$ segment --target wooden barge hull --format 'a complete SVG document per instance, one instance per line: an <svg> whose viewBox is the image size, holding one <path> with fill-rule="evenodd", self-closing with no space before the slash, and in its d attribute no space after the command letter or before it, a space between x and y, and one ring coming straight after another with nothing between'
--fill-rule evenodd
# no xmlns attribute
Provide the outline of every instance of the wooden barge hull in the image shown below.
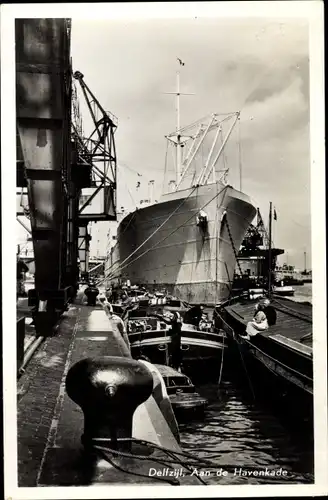
<svg viewBox="0 0 328 500"><path fill-rule="evenodd" d="M252 313L255 305L240 301L221 307L217 312L222 320L222 328L226 331L229 343L233 343L236 349L240 351L240 355L250 357L281 380L287 382L289 387L299 390L312 398L313 394L313 365L311 332L312 328L312 318L310 314L303 314L300 309L311 311L309 305L295 304L290 301L277 302L277 324L249 339L239 337L245 335L247 322L252 319Z"/></svg>
<svg viewBox="0 0 328 500"><path fill-rule="evenodd" d="M227 348L227 342L224 335L213 334L196 331L197 336L190 336L184 331L181 338L181 345L183 369L190 376L202 372L201 377L210 380L219 374L223 354L223 350ZM154 364L166 364L169 359L169 345L171 341L170 336L161 331L157 332L151 331L152 332L135 333L129 334L132 357L136 359L143 355L150 359Z"/></svg>

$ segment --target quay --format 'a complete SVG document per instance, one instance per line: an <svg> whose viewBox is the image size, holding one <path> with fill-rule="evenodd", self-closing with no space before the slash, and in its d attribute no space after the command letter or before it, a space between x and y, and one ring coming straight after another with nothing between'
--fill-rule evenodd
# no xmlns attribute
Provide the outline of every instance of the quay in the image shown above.
<svg viewBox="0 0 328 500"><path fill-rule="evenodd" d="M18 434L18 486L72 486L103 483L130 484L199 484L197 479L188 475L180 479L164 478L154 475L149 475L149 471L163 468L158 462L165 462L166 455L160 448L168 448L172 453L181 451L179 445L153 396L151 396L136 409L133 417L132 438L154 443L155 451L138 443L130 458L114 455L112 462L117 462L117 468L103 460L92 465L88 456L84 456L81 440L84 424L83 412L69 397L65 388L65 382L70 368L78 362L86 358L99 359L106 356L131 359L129 351L114 323L108 317L100 303L94 307L85 305L82 290L76 300L62 316L55 335L47 338L31 360L18 384L17 418ZM124 405L121 409L122 419L125 411ZM133 457L133 453L138 457L143 454L143 459ZM181 464L175 466L180 468Z"/></svg>

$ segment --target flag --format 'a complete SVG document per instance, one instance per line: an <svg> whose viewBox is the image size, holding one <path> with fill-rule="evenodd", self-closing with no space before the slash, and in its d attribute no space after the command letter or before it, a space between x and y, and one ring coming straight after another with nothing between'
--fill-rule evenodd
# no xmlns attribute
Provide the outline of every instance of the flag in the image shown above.
<svg viewBox="0 0 328 500"><path fill-rule="evenodd" d="M274 220L277 220L277 215L275 207L274 210L273 216Z"/></svg>
<svg viewBox="0 0 328 500"><path fill-rule="evenodd" d="M184 66L186 64L179 58L177 58L178 61L181 66Z"/></svg>
<svg viewBox="0 0 328 500"><path fill-rule="evenodd" d="M262 218L259 208L257 208L257 228L259 229L263 229L264 227L263 219Z"/></svg>

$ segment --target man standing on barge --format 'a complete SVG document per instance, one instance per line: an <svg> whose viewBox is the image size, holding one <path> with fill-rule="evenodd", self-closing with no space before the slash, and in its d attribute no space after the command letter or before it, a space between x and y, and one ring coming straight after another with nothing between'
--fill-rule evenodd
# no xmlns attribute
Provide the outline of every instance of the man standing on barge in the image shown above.
<svg viewBox="0 0 328 500"><path fill-rule="evenodd" d="M181 371L182 358L181 339L181 329L182 327L180 314L177 312L175 312L169 332L171 336L171 342L169 345L169 352L171 360L171 364L172 368L177 369L175 370Z"/></svg>

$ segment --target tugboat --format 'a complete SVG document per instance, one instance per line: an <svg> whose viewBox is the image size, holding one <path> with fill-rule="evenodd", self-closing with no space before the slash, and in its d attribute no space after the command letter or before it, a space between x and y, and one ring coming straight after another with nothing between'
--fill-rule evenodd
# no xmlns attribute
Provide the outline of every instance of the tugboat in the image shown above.
<svg viewBox="0 0 328 500"><path fill-rule="evenodd" d="M177 414L188 412L203 413L209 401L196 392L195 387L187 376L169 366L164 365L154 364L160 373L164 381L167 391L173 410Z"/></svg>

